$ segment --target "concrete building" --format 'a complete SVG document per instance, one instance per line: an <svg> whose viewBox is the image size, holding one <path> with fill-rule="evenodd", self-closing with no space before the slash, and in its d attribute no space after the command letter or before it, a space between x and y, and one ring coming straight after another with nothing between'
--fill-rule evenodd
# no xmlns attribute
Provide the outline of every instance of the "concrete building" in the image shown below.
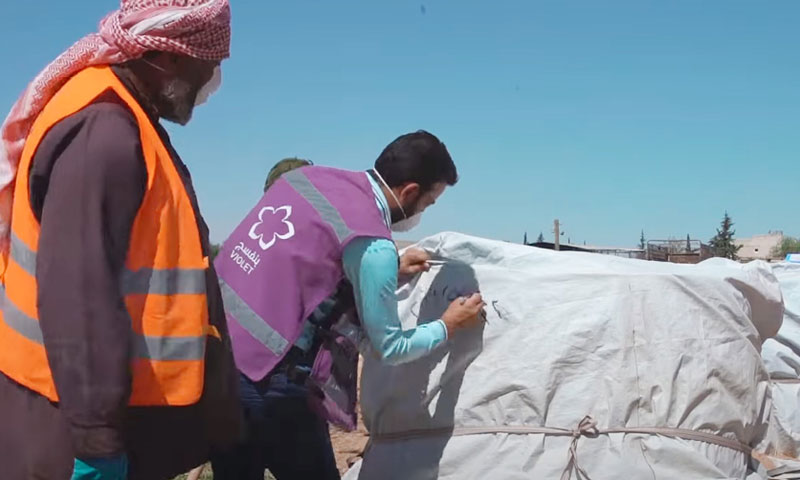
<svg viewBox="0 0 800 480"><path fill-rule="evenodd" d="M782 231L770 231L768 234L756 235L752 237L736 239L734 243L742 247L737 254L742 261L759 260L781 260L782 258L779 254L777 257L774 253L775 249L782 243L784 236Z"/></svg>
<svg viewBox="0 0 800 480"><path fill-rule="evenodd" d="M712 253L709 246L698 240L692 240L688 235L686 239L649 240L647 243L646 254L646 260L675 263L688 264L695 264L712 257Z"/></svg>

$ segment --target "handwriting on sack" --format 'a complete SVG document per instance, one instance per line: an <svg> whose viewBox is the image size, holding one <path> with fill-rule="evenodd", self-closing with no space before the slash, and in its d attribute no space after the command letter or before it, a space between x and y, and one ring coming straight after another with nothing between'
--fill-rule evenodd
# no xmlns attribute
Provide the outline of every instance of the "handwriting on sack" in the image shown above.
<svg viewBox="0 0 800 480"><path fill-rule="evenodd" d="M476 292L473 291L464 291L455 286L447 285L429 289L417 307L416 311L412 308L411 313L419 319L420 313L429 309L431 312L437 308L441 310L460 297L464 296L468 296ZM484 302L491 308L498 318L503 319L507 313L498 300L489 300L484 297Z"/></svg>
<svg viewBox="0 0 800 480"><path fill-rule="evenodd" d="M435 300L450 303L457 299L459 297L469 295L474 292L463 292L459 289L453 286L445 285L440 288L430 288L423 299L421 307L424 308L426 304Z"/></svg>
<svg viewBox="0 0 800 480"><path fill-rule="evenodd" d="M243 271L249 275L253 272L260 262L260 255L253 249L245 246L243 242L240 242L231 252L231 258Z"/></svg>

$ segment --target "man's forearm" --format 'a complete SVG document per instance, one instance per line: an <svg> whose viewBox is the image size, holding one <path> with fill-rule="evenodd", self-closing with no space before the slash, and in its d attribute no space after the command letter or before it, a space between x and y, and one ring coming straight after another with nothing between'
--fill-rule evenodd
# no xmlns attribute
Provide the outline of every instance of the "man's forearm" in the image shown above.
<svg viewBox="0 0 800 480"><path fill-rule="evenodd" d="M447 335L445 325L440 321L423 324L411 330L404 330L398 316L396 295L398 268L396 249L390 241L382 239L357 239L345 248L343 259L345 274L354 286L357 307L362 324L373 347L386 362L393 364L408 362L426 355L447 339Z"/></svg>

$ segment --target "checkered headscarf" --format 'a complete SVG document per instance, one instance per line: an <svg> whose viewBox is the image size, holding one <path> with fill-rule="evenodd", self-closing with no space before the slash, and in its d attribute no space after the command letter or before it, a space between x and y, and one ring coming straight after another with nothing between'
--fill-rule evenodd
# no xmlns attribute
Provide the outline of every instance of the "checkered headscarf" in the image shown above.
<svg viewBox="0 0 800 480"><path fill-rule="evenodd" d="M106 16L100 23L99 32L84 37L53 61L33 79L12 108L0 131L0 251L8 251L14 183L20 158L28 134L36 118L48 102L67 80L85 68L96 65L115 64L138 58L148 51L160 51L182 54L205 60L223 60L229 56L230 40L230 9L228 0L121 0L120 9Z"/></svg>

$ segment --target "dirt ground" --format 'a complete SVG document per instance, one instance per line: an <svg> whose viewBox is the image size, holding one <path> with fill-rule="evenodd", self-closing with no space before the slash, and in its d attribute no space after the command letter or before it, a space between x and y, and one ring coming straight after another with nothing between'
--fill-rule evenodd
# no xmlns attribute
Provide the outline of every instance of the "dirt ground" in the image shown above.
<svg viewBox="0 0 800 480"><path fill-rule="evenodd" d="M336 457L337 466L342 474L350 468L348 467L357 461L366 446L368 439L368 433L363 423L363 417L360 411L360 400L357 406L358 416L358 426L356 430L348 433L335 427L331 427L330 431L332 443ZM358 370L359 386L360 387L361 376L363 364L363 358L359 358Z"/></svg>
<svg viewBox="0 0 800 480"><path fill-rule="evenodd" d="M353 432L345 432L334 427L331 427L331 438L336 457L337 463L340 473L347 471L350 465L356 461L361 454L368 441L368 434L359 416L359 422L358 429Z"/></svg>
<svg viewBox="0 0 800 480"><path fill-rule="evenodd" d="M368 435L360 417L357 431L351 432L345 432L335 427L331 427L331 439L336 456L337 466L341 474L347 471L350 465L356 461L361 454L368 440ZM213 480L213 475L211 471L211 467L208 465L199 480ZM265 480L275 480L269 473L265 473ZM174 480L185 480L187 475L181 475Z"/></svg>
<svg viewBox="0 0 800 480"><path fill-rule="evenodd" d="M347 471L350 465L356 461L361 454L368 440L368 434L364 426L360 416L358 428L355 432L346 432L334 427L330 428L331 438L336 457L337 466L341 474ZM211 471L211 467L208 465L199 480L213 480L213 475ZM265 480L275 480L270 474L265 473ZM174 480L185 480L187 475L181 475Z"/></svg>
<svg viewBox="0 0 800 480"><path fill-rule="evenodd" d="M368 434L363 423L359 404L359 418L357 430L352 432L346 432L334 427L330 428L331 439L334 450L336 456L337 466L341 474L344 474L354 462L358 459L366 445L368 440ZM210 465L208 465L199 480L213 480L213 476ZM268 472L265 475L265 480L275 480ZM182 480L186 479L186 475L181 475L174 480ZM359 361L359 378L361 373L361 364Z"/></svg>

